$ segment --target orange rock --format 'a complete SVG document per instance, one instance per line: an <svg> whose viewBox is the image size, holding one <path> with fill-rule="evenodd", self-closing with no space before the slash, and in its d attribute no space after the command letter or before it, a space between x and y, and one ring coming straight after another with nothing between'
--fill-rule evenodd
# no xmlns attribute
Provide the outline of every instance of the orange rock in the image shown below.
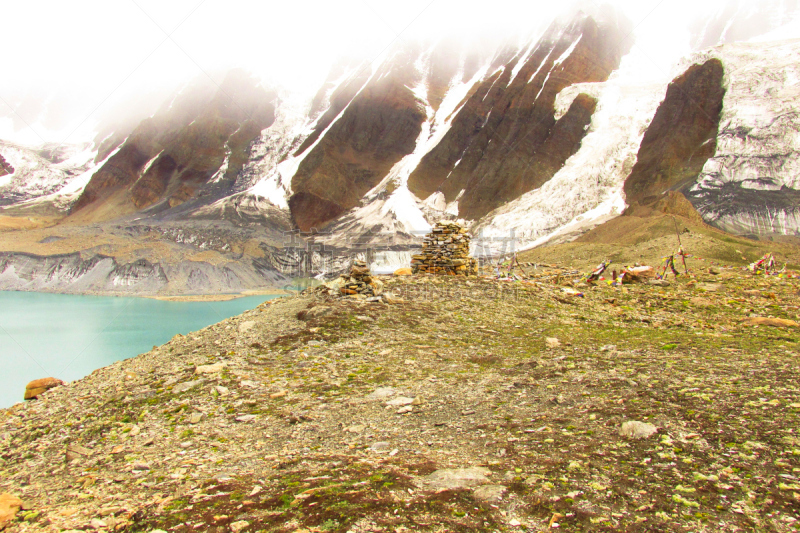
<svg viewBox="0 0 800 533"><path fill-rule="evenodd" d="M56 378L48 377L47 378L43 378L32 381L26 386L24 397L25 400L30 400L36 398L43 393L48 390L64 384L64 382Z"/></svg>
<svg viewBox="0 0 800 533"><path fill-rule="evenodd" d="M765 317L749 317L744 319L744 325L762 325L778 327L797 327L799 324L795 321L777 318Z"/></svg>
<svg viewBox="0 0 800 533"><path fill-rule="evenodd" d="M22 500L8 493L0 494L0 530L4 529L6 525L14 519L17 513L23 506Z"/></svg>
<svg viewBox="0 0 800 533"><path fill-rule="evenodd" d="M413 274L412 269L410 268L401 268L394 271L394 275L397 276L408 276Z"/></svg>

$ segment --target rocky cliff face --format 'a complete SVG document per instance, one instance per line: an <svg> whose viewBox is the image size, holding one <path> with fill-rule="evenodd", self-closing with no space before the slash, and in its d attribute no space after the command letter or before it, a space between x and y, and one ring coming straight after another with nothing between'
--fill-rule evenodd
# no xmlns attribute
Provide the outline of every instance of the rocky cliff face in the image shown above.
<svg viewBox="0 0 800 533"><path fill-rule="evenodd" d="M423 106L411 88L420 86L421 75L414 67L414 62L421 52L416 46L401 49L379 69L374 72L347 104L343 106L343 100L352 93L364 75L361 71L334 96L331 107L318 123L313 133L300 148L299 152L310 147L292 180L293 195L288 199L293 219L301 230L307 231L313 227L319 228L359 204L363 196L380 182L400 159L413 151L426 115ZM334 123L329 120L342 107ZM322 130L326 134L320 138Z"/></svg>
<svg viewBox="0 0 800 533"><path fill-rule="evenodd" d="M144 259L135 260L129 263L119 262L115 258L96 254L85 257L78 253L52 256L0 252L0 287L4 290L17 290L47 292L108 294L140 296L157 295L177 295L237 293L258 288L284 286L290 279L279 271L280 264L269 259L247 258L231 259L221 264L192 260L173 262L154 263Z"/></svg>
<svg viewBox="0 0 800 533"><path fill-rule="evenodd" d="M692 65L668 86L665 98L659 107L642 141L636 163L626 181L623 189L628 204L652 204L667 190L679 190L694 183L706 162L715 153L719 122L725 90L723 86L724 69L721 60L714 58L700 64Z"/></svg>

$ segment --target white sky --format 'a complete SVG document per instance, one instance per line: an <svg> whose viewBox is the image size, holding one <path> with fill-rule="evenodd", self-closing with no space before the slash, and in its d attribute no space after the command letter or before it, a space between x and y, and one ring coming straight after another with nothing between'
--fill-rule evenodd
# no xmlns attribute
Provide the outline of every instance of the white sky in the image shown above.
<svg viewBox="0 0 800 533"><path fill-rule="evenodd" d="M217 79L225 69L239 65L294 90L315 91L333 61L344 53L375 57L399 36L403 39L459 33L471 37L488 31L499 34L532 31L550 22L565 6L554 0L505 0L485 1L427 0L383 1L375 0L307 0L299 2L268 0L30 0L3 3L0 43L4 50L0 64L0 138L33 145L44 141L73 143L89 140L98 118L119 106L159 100L165 91L200 75ZM636 25L637 51L643 64L648 63L657 71L666 70L675 57L688 51L687 14L698 12L698 3L710 11L726 0L614 0Z"/></svg>

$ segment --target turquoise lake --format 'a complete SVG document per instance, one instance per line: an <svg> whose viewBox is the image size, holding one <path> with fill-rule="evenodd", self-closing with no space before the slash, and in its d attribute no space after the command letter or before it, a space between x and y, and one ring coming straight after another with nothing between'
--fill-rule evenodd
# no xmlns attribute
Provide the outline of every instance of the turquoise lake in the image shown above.
<svg viewBox="0 0 800 533"><path fill-rule="evenodd" d="M178 333L186 334L253 308L277 295L253 296L218 302L174 302L140 298L108 297L0 291L0 408L22 401L25 385L35 379L51 376L67 381L72 381L87 375L96 369L150 350L155 345L163 344Z"/></svg>

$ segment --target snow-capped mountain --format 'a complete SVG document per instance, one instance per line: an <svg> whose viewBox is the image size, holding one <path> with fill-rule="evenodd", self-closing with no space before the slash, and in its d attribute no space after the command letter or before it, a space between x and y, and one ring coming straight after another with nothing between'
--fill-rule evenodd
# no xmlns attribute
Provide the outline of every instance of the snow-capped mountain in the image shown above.
<svg viewBox="0 0 800 533"><path fill-rule="evenodd" d="M680 191L708 222L728 231L748 235L794 234L800 230L800 184L796 177L800 117L796 111L800 41L770 41L766 37L791 35L799 6L797 2L765 0L754 4L735 2L692 25L691 42L698 49L668 72L644 79L632 52L633 23L613 8L573 10L530 39L489 45L454 39L400 41L376 61L345 60L335 66L323 85L310 100L267 85L240 71L233 71L219 87L186 87L135 128L103 134L92 146L60 159L7 143L0 144L0 153L14 172L0 177L3 205L30 201L70 205L70 221L99 222L126 217L139 220L214 221L267 228L273 232L315 232L315 242L339 249L374 244L398 251L413 244L440 218L465 219L485 241L505 243L510 235L522 248L577 235L634 205L654 206L665 193Z"/></svg>
<svg viewBox="0 0 800 533"><path fill-rule="evenodd" d="M96 167L94 160L97 153L86 145L44 146L37 149L33 149L0 140L0 154L3 158L0 165L3 169L0 173L0 206L14 204L26 201L39 199L49 195L66 196L79 190L87 183L90 176L86 174Z"/></svg>

